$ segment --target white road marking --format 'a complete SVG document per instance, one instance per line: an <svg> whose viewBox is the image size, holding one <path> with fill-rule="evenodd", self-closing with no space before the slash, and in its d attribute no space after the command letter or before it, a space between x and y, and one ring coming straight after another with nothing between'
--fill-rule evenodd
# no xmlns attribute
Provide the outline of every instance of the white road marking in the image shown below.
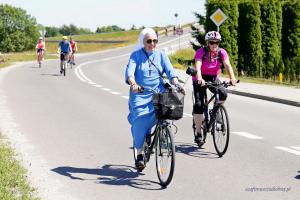
<svg viewBox="0 0 300 200"><path fill-rule="evenodd" d="M81 76L78 70L79 68L78 67L74 70L76 75L82 82L86 82L87 81L83 78Z"/></svg>
<svg viewBox="0 0 300 200"><path fill-rule="evenodd" d="M122 98L129 99L129 96L121 96Z"/></svg>
<svg viewBox="0 0 300 200"><path fill-rule="evenodd" d="M300 147L294 146L289 146L292 148L300 151Z"/></svg>
<svg viewBox="0 0 300 200"><path fill-rule="evenodd" d="M106 88L100 88L105 91L110 91L112 89Z"/></svg>
<svg viewBox="0 0 300 200"><path fill-rule="evenodd" d="M111 94L118 95L121 93L117 92L112 92L114 91L110 92Z"/></svg>
<svg viewBox="0 0 300 200"><path fill-rule="evenodd" d="M193 115L186 113L184 113L182 114L186 117L191 117L192 119Z"/></svg>
<svg viewBox="0 0 300 200"><path fill-rule="evenodd" d="M81 76L87 81L90 82L91 80L86 77L83 73L80 67L82 66L78 66L78 71Z"/></svg>
<svg viewBox="0 0 300 200"><path fill-rule="evenodd" d="M90 80L89 84L94 85L96 85L96 83L91 81Z"/></svg>
<svg viewBox="0 0 300 200"><path fill-rule="evenodd" d="M104 86L97 84L93 86L100 88Z"/></svg>
<svg viewBox="0 0 300 200"><path fill-rule="evenodd" d="M263 137L257 136L256 135L245 132L232 132L232 134L240 135L241 136L245 137L249 139L263 139Z"/></svg>
<svg viewBox="0 0 300 200"><path fill-rule="evenodd" d="M275 148L281 150L294 154L300 156L300 151L294 150L287 147L280 146L276 146Z"/></svg>

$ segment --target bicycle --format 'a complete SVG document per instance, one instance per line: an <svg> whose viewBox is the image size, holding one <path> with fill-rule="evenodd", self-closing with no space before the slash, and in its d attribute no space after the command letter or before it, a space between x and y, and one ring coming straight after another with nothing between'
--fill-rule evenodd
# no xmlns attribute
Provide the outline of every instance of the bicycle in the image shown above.
<svg viewBox="0 0 300 200"><path fill-rule="evenodd" d="M183 114L183 106L176 105L176 103L168 105L163 105L164 108L162 108L155 103L155 100L153 100L155 110L157 118L158 119L153 132L146 137L142 149L144 157L144 164L146 167L146 163L149 162L151 154L155 153L156 161L156 169L159 181L162 187L166 187L171 181L173 177L175 165L175 152L174 135L173 131L171 127L172 123L167 119L165 119L169 117L162 116L161 112L165 112L159 109L164 109L166 108L175 112L176 108L180 110L181 114L182 115L177 118L181 118ZM137 153L135 148L133 146L134 161L136 162L137 158ZM142 87L141 92L145 90L151 91L155 94L159 94L154 91L155 90L150 89L146 89ZM172 90L172 88L167 88L167 90Z"/></svg>
<svg viewBox="0 0 300 200"><path fill-rule="evenodd" d="M72 69L72 68L75 64L74 60L75 62L74 53L75 52L72 52L69 59L68 63L71 69Z"/></svg>
<svg viewBox="0 0 300 200"><path fill-rule="evenodd" d="M36 60L38 60L38 64L39 68L41 68L43 59L44 49L40 49L36 50L38 51L38 56L37 54L38 59Z"/></svg>
<svg viewBox="0 0 300 200"><path fill-rule="evenodd" d="M211 92L212 96L208 100L207 89L204 95L204 120L202 123L201 130L203 134L203 143L199 144L198 145L200 149L205 142L207 135L209 132L212 134L214 146L217 153L219 157L222 157L226 152L228 148L230 132L229 119L227 111L224 105L219 102L219 92L218 88L224 87L227 88L233 85L229 82L224 81L219 83L217 81L216 83L210 82L206 82L204 87L209 88L213 88L215 92ZM193 76L197 73L195 69L188 69L186 73ZM197 134L196 127L194 117L193 120L193 125L192 125L194 136L198 135ZM192 99L193 105L195 104L194 95ZM211 109L208 107L213 104ZM239 80L236 82L239 83Z"/></svg>
<svg viewBox="0 0 300 200"><path fill-rule="evenodd" d="M60 56L64 56L64 59L63 59L60 73L64 75L65 77L66 75L66 70L68 63L67 59L68 57L68 53L63 52L59 53L62 55Z"/></svg>

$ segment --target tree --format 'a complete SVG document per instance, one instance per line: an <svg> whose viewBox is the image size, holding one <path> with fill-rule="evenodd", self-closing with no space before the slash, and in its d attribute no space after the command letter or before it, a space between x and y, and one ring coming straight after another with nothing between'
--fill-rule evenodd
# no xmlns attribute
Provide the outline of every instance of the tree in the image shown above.
<svg viewBox="0 0 300 200"><path fill-rule="evenodd" d="M197 19L198 19L198 23L192 25L191 27L192 31L191 33L193 38L195 38L196 41L195 42L191 42L191 46L192 45L194 50L196 51L203 45L205 45L205 32L203 28L205 24L206 20L207 19L203 16L197 13L194 13Z"/></svg>
<svg viewBox="0 0 300 200"><path fill-rule="evenodd" d="M278 66L280 59L280 43L278 37L279 34L278 31L276 15L276 11L275 2L274 0L263 0L261 7L262 30L262 38L265 38L262 40L263 58L264 64L262 68L262 73L265 78L270 78L273 74L274 76L279 72L276 72L276 66Z"/></svg>
<svg viewBox="0 0 300 200"><path fill-rule="evenodd" d="M7 5L0 4L0 52L19 52L30 49L34 48L39 35L36 25L36 20L32 17L26 13L26 11L20 8L17 8Z"/></svg>
<svg viewBox="0 0 300 200"><path fill-rule="evenodd" d="M235 72L238 60L238 46L237 42L238 38L238 31L237 33L238 25L238 15L239 17L238 8L238 1L224 0L221 1L217 0L207 0L206 7L206 19L210 19L210 16L219 8L224 12L226 16L228 16L227 20L220 26L220 33L222 37L221 46L221 47L225 48L230 56L230 61ZM217 30L217 28L215 24L210 20L206 20L205 26L205 30L208 31Z"/></svg>
<svg viewBox="0 0 300 200"><path fill-rule="evenodd" d="M111 25L113 26L106 26L98 27L96 31L96 33L101 33L114 32L123 31L126 29L123 29L115 25Z"/></svg>
<svg viewBox="0 0 300 200"><path fill-rule="evenodd" d="M286 1L283 5L283 15L282 38L282 54L285 64L284 75L290 79L292 81L296 76L298 81L299 81L299 70L300 72L299 66L300 60L299 62L300 54L300 2L298 1L288 0L290 1Z"/></svg>
<svg viewBox="0 0 300 200"><path fill-rule="evenodd" d="M59 33L62 35L75 35L86 34L93 33L88 29L84 28L80 28L74 25L75 24L71 24L69 25L64 25L59 28Z"/></svg>
<svg viewBox="0 0 300 200"><path fill-rule="evenodd" d="M46 33L45 37L55 37L59 35L60 33L59 32L59 28L55 27L45 27Z"/></svg>
<svg viewBox="0 0 300 200"><path fill-rule="evenodd" d="M261 22L260 18L261 14L260 9L260 4L254 4L249 0L245 0L240 2L239 7L239 18L238 37L239 57L238 70L240 74L244 71L247 75L254 76L261 76L262 56L262 49Z"/></svg>
<svg viewBox="0 0 300 200"><path fill-rule="evenodd" d="M136 30L137 29L135 25L133 24L130 30Z"/></svg>

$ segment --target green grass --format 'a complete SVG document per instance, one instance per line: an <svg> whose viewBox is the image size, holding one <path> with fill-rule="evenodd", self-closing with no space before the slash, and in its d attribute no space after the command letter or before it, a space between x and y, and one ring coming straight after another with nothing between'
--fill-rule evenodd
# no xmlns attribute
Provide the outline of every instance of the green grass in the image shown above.
<svg viewBox="0 0 300 200"><path fill-rule="evenodd" d="M135 30L137 31L130 31L107 33L94 34L82 35L77 35L73 36L74 40L77 42L78 48L78 53L83 52L102 51L102 50L114 48L126 46L130 44L136 43L140 30ZM51 38L46 38L46 47L48 53L56 53L58 45L58 43L47 42L48 41L60 41L62 37L53 37ZM106 40L118 40L125 41L122 43L114 43L110 44L104 43L80 43L80 41L104 41Z"/></svg>
<svg viewBox="0 0 300 200"><path fill-rule="evenodd" d="M176 52L176 53L169 56L171 62L175 68L181 69L185 69L189 66L194 65L191 63L193 63L195 52L192 48L187 48L189 49L183 49Z"/></svg>
<svg viewBox="0 0 300 200"><path fill-rule="evenodd" d="M13 200L17 199L28 200L39 199L36 197L35 190L28 184L26 177L26 171L15 158L15 154L5 141L0 133L0 190L0 199L7 200Z"/></svg>

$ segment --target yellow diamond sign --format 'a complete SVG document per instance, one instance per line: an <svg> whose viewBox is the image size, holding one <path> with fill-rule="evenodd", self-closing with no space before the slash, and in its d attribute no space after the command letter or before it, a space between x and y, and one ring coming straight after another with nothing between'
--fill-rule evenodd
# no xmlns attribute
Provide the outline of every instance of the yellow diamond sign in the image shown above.
<svg viewBox="0 0 300 200"><path fill-rule="evenodd" d="M217 25L215 26L220 26L227 18L227 16L223 13L221 9L218 8L210 17L210 19Z"/></svg>

